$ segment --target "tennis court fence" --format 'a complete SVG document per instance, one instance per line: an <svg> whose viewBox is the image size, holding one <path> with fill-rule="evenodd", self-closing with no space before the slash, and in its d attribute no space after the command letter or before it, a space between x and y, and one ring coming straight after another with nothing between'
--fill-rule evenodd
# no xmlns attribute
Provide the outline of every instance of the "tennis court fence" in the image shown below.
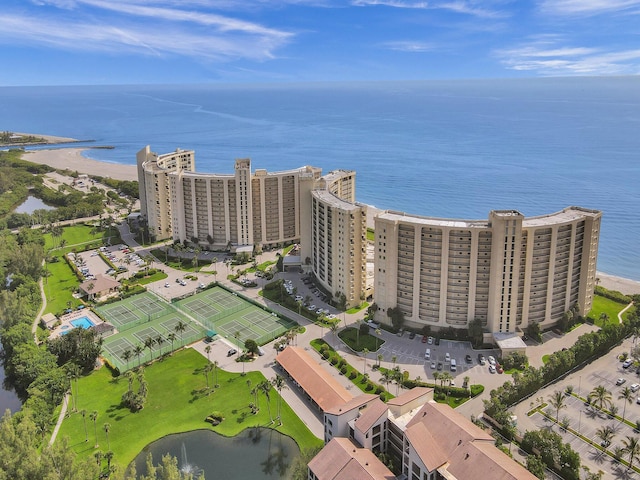
<svg viewBox="0 0 640 480"><path fill-rule="evenodd" d="M181 342L179 334L173 345L173 350L170 342L166 339L166 335L163 335L165 342L160 346L156 344L151 352L148 348L145 348L139 358L132 353L132 356L128 362L116 355L112 354L107 345L103 349L103 357L107 359L112 366L118 369L120 373L137 367L140 362L141 365L158 358L161 354L166 355L173 351L177 350L183 346L197 341L206 336L206 331L202 329L198 329L190 334L184 334Z"/></svg>

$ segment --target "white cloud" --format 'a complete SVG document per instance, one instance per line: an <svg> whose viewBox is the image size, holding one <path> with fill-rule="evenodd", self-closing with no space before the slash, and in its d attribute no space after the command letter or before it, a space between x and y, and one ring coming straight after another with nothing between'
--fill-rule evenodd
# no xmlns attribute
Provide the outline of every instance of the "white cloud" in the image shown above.
<svg viewBox="0 0 640 480"><path fill-rule="evenodd" d="M382 43L383 47L396 51L411 52L417 52L417 53L429 51L435 48L431 45L423 42L407 41L394 41L392 42L387 42L383 44Z"/></svg>
<svg viewBox="0 0 640 480"><path fill-rule="evenodd" d="M567 46L557 46L551 42L550 37L524 46L497 52L502 62L507 68L520 71L529 71L548 76L597 75L617 75L638 74L640 70L640 49L634 49L614 51L610 49Z"/></svg>
<svg viewBox="0 0 640 480"><path fill-rule="evenodd" d="M636 14L640 13L640 0L542 0L540 4L540 8L543 12L558 15L596 15L605 13L620 12L625 12Z"/></svg>
<svg viewBox="0 0 640 480"><path fill-rule="evenodd" d="M163 25L161 29L156 25L140 25L133 22L121 22L115 25L107 21L99 23L62 17L48 18L5 14L0 19L0 43L35 45L46 45L62 49L81 51L99 51L119 54L125 52L157 56L170 55L178 55L202 59L248 58L258 60L273 58L275 50L286 42L286 35L261 33L245 29L237 33L199 33L183 25Z"/></svg>
<svg viewBox="0 0 640 480"><path fill-rule="evenodd" d="M481 7L477 6L477 2L470 0L436 1L429 2L417 1L395 0L352 0L352 5L357 6L383 6L397 8L431 10L444 10L467 15L483 18L503 18L509 15L505 12L500 10L494 10L486 8L486 4L490 4L493 2L481 2Z"/></svg>

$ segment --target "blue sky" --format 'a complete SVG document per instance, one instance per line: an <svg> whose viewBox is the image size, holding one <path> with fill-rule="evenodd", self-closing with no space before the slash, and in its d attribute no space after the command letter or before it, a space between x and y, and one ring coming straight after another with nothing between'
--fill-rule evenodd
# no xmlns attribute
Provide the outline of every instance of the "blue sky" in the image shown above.
<svg viewBox="0 0 640 480"><path fill-rule="evenodd" d="M0 18L0 85L41 85L248 82L284 82L528 77L590 75L636 75L640 73L640 0L257 0L3 0Z"/></svg>

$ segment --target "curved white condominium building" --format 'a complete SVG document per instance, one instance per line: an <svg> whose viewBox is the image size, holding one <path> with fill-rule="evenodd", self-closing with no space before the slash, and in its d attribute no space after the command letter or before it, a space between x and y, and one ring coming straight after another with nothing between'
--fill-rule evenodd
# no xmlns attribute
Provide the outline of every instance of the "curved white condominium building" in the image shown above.
<svg viewBox="0 0 640 480"><path fill-rule="evenodd" d="M235 172L231 174L195 173L195 151L177 150L171 153L158 155L147 146L137 153L137 162L142 215L146 218L150 233L155 240L171 238L175 241L188 242L216 250L231 248L235 251L247 247L261 249L265 246L300 243L300 264L307 270L313 271L319 283L338 301L344 299L348 307L359 305L365 290L366 268L364 250L366 239L366 206L355 203L355 172L338 170L323 176L320 168L308 166L286 171L274 172L258 169L252 172L250 159L235 160Z"/></svg>
<svg viewBox="0 0 640 480"><path fill-rule="evenodd" d="M491 211L488 220L438 219L385 210L375 216L375 248L373 260L373 295L377 307L376 320L390 325L389 308L400 308L408 327L464 328L478 318L488 332L507 333L522 331L531 323L538 322L543 328L555 324L565 312L577 305L580 315L590 311L595 281L601 212L570 206L558 213L527 218L517 211ZM323 176L320 168L308 166L280 172L252 171L250 159L236 160L234 174L195 173L195 152L181 150L161 155L152 153L148 146L137 153L137 160L142 214L146 217L151 235L157 240L166 238L193 243L215 250L243 247L250 249L293 242L300 244L299 264L307 271L312 271L320 285L340 304L343 300L348 308L357 305L371 292L371 284L367 286L367 206L355 202L355 171L335 170Z"/></svg>
<svg viewBox="0 0 640 480"><path fill-rule="evenodd" d="M379 309L376 314L377 320L389 324L388 308L400 308L407 325L416 328L424 326L465 328L475 319L479 319L489 332L510 333L524 330L530 323L537 322L544 328L558 322L564 313L577 304L580 315L591 309L595 281L601 212L577 207L570 207L556 213L526 218L517 211L491 211L488 221L474 221L430 218L389 211L379 214L375 220L375 301Z"/></svg>

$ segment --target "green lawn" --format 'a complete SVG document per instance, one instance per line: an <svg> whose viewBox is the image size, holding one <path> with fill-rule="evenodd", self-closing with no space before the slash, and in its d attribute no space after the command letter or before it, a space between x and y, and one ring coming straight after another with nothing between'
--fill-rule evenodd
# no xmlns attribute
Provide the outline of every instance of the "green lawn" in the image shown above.
<svg viewBox="0 0 640 480"><path fill-rule="evenodd" d="M355 307L353 307L347 310L346 313L350 314L354 314L359 312L360 311L365 309L369 306L368 302L364 302L359 305Z"/></svg>
<svg viewBox="0 0 640 480"><path fill-rule="evenodd" d="M50 275L43 279L44 290L47 300L47 305L44 313L49 313L59 314L69 307L73 308L82 303L72 296L73 291L77 288L80 282L69 266L61 255L56 255L60 260L55 263L47 263L46 267Z"/></svg>
<svg viewBox="0 0 640 480"><path fill-rule="evenodd" d="M98 450L105 452L109 449L114 452L114 461L120 465L128 465L146 445L168 434L208 428L226 436L232 436L249 427L260 426L273 428L277 423L271 424L265 396L260 393L258 400L260 409L258 414L252 415L248 404L254 400L247 382L254 386L265 379L261 372L249 372L245 377L217 369L219 388L207 396L205 376L202 371L208 360L194 350L186 349L149 366L145 370L145 376L148 386L148 395L145 407L139 413L132 413L121 405L121 396L127 390L128 380L123 376L115 380L105 367L78 381L79 392L76 399L78 411L85 410L88 439L86 443L82 414L73 412L63 423L58 438L69 437L69 445L81 457L90 456ZM295 414L286 403L282 402L282 414L283 424L277 430L295 439L301 449L322 445L322 441L316 438ZM204 419L215 411L222 412L225 419L219 426L211 427ZM274 388L270 394L271 415L276 418L279 393ZM99 448L95 450L96 437L93 423L88 416L93 410L98 412L96 425ZM104 427L105 423L110 423L108 447ZM214 383L212 371L209 382Z"/></svg>
<svg viewBox="0 0 640 480"><path fill-rule="evenodd" d="M348 327L339 332L338 335L352 350L360 352L366 347L371 352L376 352L385 342L384 340L376 336L360 332L358 340L358 330L352 327Z"/></svg>
<svg viewBox="0 0 640 480"><path fill-rule="evenodd" d="M599 295L594 295L594 298L592 308L588 316L593 319L596 325L602 326L602 322L600 318L601 313L606 313L609 317L609 322L618 323L618 313L626 307L626 304L619 303ZM628 311L625 316L629 313Z"/></svg>
<svg viewBox="0 0 640 480"><path fill-rule="evenodd" d="M109 232L94 230L94 227L81 224L83 225L75 225L64 227L61 237L54 237L49 233L45 234L45 249L50 249L52 248L59 249L62 240L66 241L63 250L65 253L71 251L75 248L78 251L82 251L88 248L92 244L96 246L100 246L105 243L110 239L112 244L119 243L121 239L117 236L117 230L112 228Z"/></svg>

